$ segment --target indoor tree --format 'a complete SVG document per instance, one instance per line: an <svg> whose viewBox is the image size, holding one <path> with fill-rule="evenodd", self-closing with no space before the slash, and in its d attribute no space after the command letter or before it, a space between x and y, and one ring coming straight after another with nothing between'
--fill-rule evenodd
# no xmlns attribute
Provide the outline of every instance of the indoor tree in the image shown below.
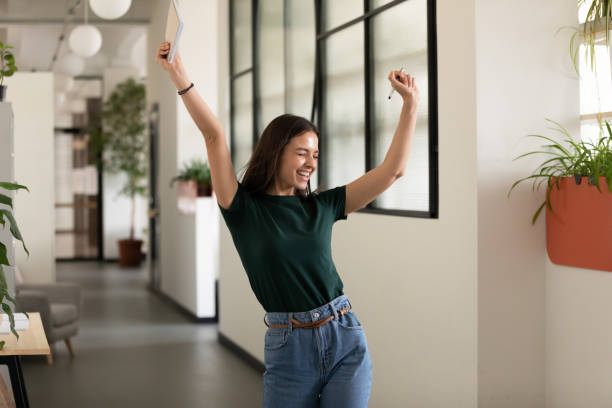
<svg viewBox="0 0 612 408"><path fill-rule="evenodd" d="M94 148L100 155L104 171L113 174L121 174L125 175L125 181L119 193L130 198L131 202L129 239L119 241L120 249L120 263L122 256L122 241L129 245L138 254L133 254L132 259L137 256L140 260L140 245L142 241L135 239L135 199L137 195L145 195L147 190L146 182L147 170L147 141L145 132L146 126L146 109L145 86L130 77L116 86L110 96L104 103L100 120L94 122L93 126L89 130ZM128 260L126 264L134 264Z"/></svg>

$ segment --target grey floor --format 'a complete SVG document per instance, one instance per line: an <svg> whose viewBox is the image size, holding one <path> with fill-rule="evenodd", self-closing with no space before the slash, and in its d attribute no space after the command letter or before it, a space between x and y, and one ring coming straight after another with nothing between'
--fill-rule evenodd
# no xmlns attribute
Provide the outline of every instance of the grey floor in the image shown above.
<svg viewBox="0 0 612 408"><path fill-rule="evenodd" d="M80 262L76 263L57 263L57 281L79 282L83 287L84 305L79 334L72 339L76 357L71 359L63 341L54 345L54 366L48 366L44 357L30 356L21 359L30 404L33 408L74 407L261 407L262 389L262 375L217 342L217 324L194 324L181 313L147 289L148 272L144 268L140 270L123 270L111 263Z"/></svg>

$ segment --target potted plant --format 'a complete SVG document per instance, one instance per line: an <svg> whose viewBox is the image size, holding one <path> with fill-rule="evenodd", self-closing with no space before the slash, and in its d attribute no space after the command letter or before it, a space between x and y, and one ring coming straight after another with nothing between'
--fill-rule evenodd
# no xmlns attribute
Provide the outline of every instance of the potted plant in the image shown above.
<svg viewBox="0 0 612 408"><path fill-rule="evenodd" d="M178 175L172 178L170 185L171 187L175 182L186 183L193 186L192 188L197 190L197 197L212 196L212 183L210 169L208 162L206 162L198 158L194 158L184 164Z"/></svg>
<svg viewBox="0 0 612 408"><path fill-rule="evenodd" d="M8 303L9 301L17 308L17 302L9 293L4 270L2 266L11 266L7 254L7 245L13 244L9 242L4 243L0 241L0 306L4 314L8 316L10 324L10 330L18 339L19 335L15 329L14 315ZM4 228L9 227L10 235L21 242L26 253L29 255L29 252L24 242L12 212L12 198L0 192L0 203L8 208L0 208L0 224ZM0 182L0 188L7 190L13 190L24 189L28 191L27 187L17 184L5 182ZM0 351L4 346L5 342L0 340ZM25 316L29 318L28 314L24 312Z"/></svg>
<svg viewBox="0 0 612 408"><path fill-rule="evenodd" d="M139 266L142 258L141 249L143 241L134 237L135 219L135 199L137 195L145 195L147 190L146 186L147 158L147 143L145 135L146 122L145 113L145 86L136 82L132 77L127 80L118 84L103 106L101 118L94 120L89 130L95 151L100 153L102 164L106 172L123 174L127 177L125 183L119 194L127 196L131 199L131 212L129 237L118 241L119 249L119 265L124 266ZM98 126L101 119L102 126Z"/></svg>
<svg viewBox="0 0 612 408"><path fill-rule="evenodd" d="M597 143L586 141L574 141L566 129L556 122L546 119L557 127L551 128L565 136L565 146L552 138L540 135L529 135L546 141L543 149L522 154L513 160L536 154L546 155L544 160L532 174L514 182L509 191L508 196L517 185L526 180L533 180L533 189L539 189L545 182L547 189L545 199L532 217L532 225L535 223L542 209L546 207L547 251L552 262L559 264L612 271L612 235L609 230L612 225L612 130L609 124L605 122L607 135L603 134Z"/></svg>
<svg viewBox="0 0 612 408"><path fill-rule="evenodd" d="M15 60L14 56L10 51L13 47L5 44L0 41L0 102L5 100L7 86L3 84L4 77L9 77L13 75L18 69L15 64Z"/></svg>

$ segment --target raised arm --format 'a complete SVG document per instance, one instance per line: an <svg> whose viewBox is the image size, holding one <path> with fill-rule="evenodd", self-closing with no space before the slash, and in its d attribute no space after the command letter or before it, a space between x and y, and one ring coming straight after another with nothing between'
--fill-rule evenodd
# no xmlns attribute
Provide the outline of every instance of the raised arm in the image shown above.
<svg viewBox="0 0 612 408"><path fill-rule="evenodd" d="M211 171L212 184L219 204L224 208L229 207L237 190L238 185L229 150L226 142L222 125L199 94L197 87L193 87L181 97L189 113L204 137ZM168 42L162 42L157 49L156 62L164 68L178 91L187 88L191 83L184 68L178 50L175 54L172 63L168 62L166 58L171 46Z"/></svg>
<svg viewBox="0 0 612 408"><path fill-rule="evenodd" d="M403 99L403 105L398 125L387 153L382 163L346 186L346 196L345 213L348 214L365 206L390 187L397 179L403 175L409 155L416 122L418 104L419 100L418 89L415 85L414 77L399 71L391 71L389 79L394 89Z"/></svg>

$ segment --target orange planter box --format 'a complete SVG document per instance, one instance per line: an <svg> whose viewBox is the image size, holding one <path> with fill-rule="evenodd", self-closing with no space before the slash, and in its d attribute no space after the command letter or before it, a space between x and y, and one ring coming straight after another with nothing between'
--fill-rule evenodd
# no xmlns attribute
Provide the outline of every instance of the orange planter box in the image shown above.
<svg viewBox="0 0 612 408"><path fill-rule="evenodd" d="M553 187L550 198L553 211L546 209L546 227L547 249L549 257L554 264L608 271L612 271L612 194L609 190L605 177L600 177L599 183L601 192L594 185L590 185L586 177L582 178L580 185L576 185L574 177L566 177L561 179L559 183L560 189Z"/></svg>

